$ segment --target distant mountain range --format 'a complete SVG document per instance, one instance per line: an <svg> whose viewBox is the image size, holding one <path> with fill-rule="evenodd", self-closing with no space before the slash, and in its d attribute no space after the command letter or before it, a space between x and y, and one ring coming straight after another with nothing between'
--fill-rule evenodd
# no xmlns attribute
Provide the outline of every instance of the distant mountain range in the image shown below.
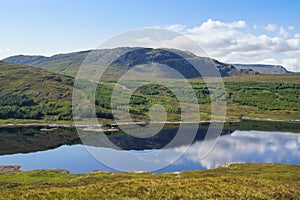
<svg viewBox="0 0 300 200"><path fill-rule="evenodd" d="M284 68L283 66L279 65L273 65L255 64L234 64L232 65L238 69L253 69L251 70L256 71L262 74L283 74L292 73Z"/></svg>
<svg viewBox="0 0 300 200"><path fill-rule="evenodd" d="M2 61L15 64L20 64L32 66L49 70L62 74L71 76L75 76L80 66L87 56L93 56L93 59L99 60L103 59L105 64L110 58L118 58L111 63L113 68L114 76L119 76L114 73L120 73L132 67L142 65L155 63L159 64L166 65L178 71L187 78L199 77L200 75L187 60L191 60L193 63L197 63L202 66L216 67L222 76L237 76L244 75L267 74L284 74L291 73L282 66L277 65L241 64L231 64L223 63L211 58L197 56L190 52L173 49L158 49L146 48L120 47L122 48L108 49L92 50L55 55L50 57L21 55L13 56L3 59ZM210 74L210 76L214 76L214 74Z"/></svg>

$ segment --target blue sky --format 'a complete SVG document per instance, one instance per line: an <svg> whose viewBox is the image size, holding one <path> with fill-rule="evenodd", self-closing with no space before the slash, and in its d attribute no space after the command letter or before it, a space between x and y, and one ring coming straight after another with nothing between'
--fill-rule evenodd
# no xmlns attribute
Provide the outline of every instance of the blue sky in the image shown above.
<svg viewBox="0 0 300 200"><path fill-rule="evenodd" d="M28 0L24 1L12 0L0 0L1 9L0 16L1 29L0 38L0 58L18 54L33 54L52 55L58 53L75 51L95 48L104 41L115 35L136 28L157 26L169 28L180 27L177 31L189 36L207 49L208 55L226 62L256 62L288 65L289 70L300 71L300 28L299 15L300 1L288 0L239 0L209 0L205 1L197 0L122 0L97 1L59 0ZM213 41L204 33L206 29L217 33L209 36L223 41L220 43L216 42L210 43L206 41ZM245 49L247 45L252 48L246 54ZM228 45L221 35L228 38ZM225 53L224 48L228 49Z"/></svg>

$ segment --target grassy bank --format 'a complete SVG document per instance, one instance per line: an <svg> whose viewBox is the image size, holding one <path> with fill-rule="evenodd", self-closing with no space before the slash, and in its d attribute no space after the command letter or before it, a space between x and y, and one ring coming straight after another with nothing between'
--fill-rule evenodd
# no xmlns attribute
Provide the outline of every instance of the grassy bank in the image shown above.
<svg viewBox="0 0 300 200"><path fill-rule="evenodd" d="M298 199L300 195L300 166L291 165L271 164L235 164L225 168L219 168L211 170L195 171L184 172L179 174L151 174L145 173L141 174L127 173L103 173L81 174L77 175L73 174L66 174L58 170L45 171L45 170L7 174L0 174L0 199L209 199L207 198L219 199Z"/></svg>

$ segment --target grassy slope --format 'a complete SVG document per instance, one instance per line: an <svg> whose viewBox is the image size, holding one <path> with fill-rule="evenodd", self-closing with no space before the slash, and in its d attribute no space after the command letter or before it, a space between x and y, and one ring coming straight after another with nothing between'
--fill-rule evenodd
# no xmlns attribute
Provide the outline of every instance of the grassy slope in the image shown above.
<svg viewBox="0 0 300 200"><path fill-rule="evenodd" d="M291 74L261 74L257 75L241 76L233 76L223 77L223 81L226 83L227 82L273 82L292 83L300 83L300 73L293 73ZM190 81L195 82L203 82L203 80L199 78L192 78L194 79L190 79Z"/></svg>
<svg viewBox="0 0 300 200"><path fill-rule="evenodd" d="M70 78L57 74L53 73L47 70L39 69L34 68L23 65L19 65L11 64L0 62L0 70L1 68L0 79L2 84L0 85L2 93L20 93L25 94L33 99L37 102L50 101L67 101L71 100L70 96L72 91L72 85L67 85Z"/></svg>
<svg viewBox="0 0 300 200"><path fill-rule="evenodd" d="M237 97L237 92L233 92L233 97L230 99L228 99L227 116L234 118L240 116L254 118L265 118L279 120L291 120L300 119L300 113L298 109L298 111L294 111L286 109L264 110L259 108L255 106L244 105L240 105L233 103L232 99ZM293 74L284 74L264 75L246 76L226 77L223 79L226 87L226 85L236 84L249 82L252 83L263 83L267 84L276 83L290 84L300 86L300 73L295 73ZM258 98L263 98L264 94L262 92L261 95L258 95ZM276 102L281 101L282 104L287 103L283 101L279 100ZM268 85L264 89L269 90ZM298 96L298 102L300 101L300 96ZM284 99L288 100L288 97L284 97ZM298 103L298 108L300 104ZM275 101L275 99L271 99Z"/></svg>
<svg viewBox="0 0 300 200"><path fill-rule="evenodd" d="M195 171L184 172L179 175L173 174L147 174L119 173L104 173L82 174L78 175L72 174L64 174L54 170L48 171L35 171L0 175L0 199L105 199L243 199L298 199L300 195L300 166L275 164L234 164L227 168L219 168L211 170Z"/></svg>
<svg viewBox="0 0 300 200"><path fill-rule="evenodd" d="M235 77L228 77L224 78L224 83L226 91L229 95L227 98L227 120L236 120L242 118L263 118L279 120L293 120L300 119L300 73L295 74L271 75L241 76ZM163 102L167 109L171 105L174 107L178 106L175 100L162 88L160 88L157 95L149 95L145 94L139 89L134 93L138 96L148 99L150 103L159 103ZM201 112L200 117L201 120L210 120L210 104L204 102L210 97L207 95L199 97L201 102L200 107ZM191 79L191 82L196 92L205 90L205 84L202 79ZM180 116L173 113L169 113L168 120L173 121L180 120ZM133 109L137 111L142 110L145 105L141 104L133 107ZM143 114L133 115L138 120L144 120ZM184 92L184 90L174 84L172 87L180 91ZM189 100L189 96L181 95L187 98L184 100Z"/></svg>
<svg viewBox="0 0 300 200"><path fill-rule="evenodd" d="M37 103L36 108L46 113L43 120L25 120L28 122L41 122L50 121L58 118L59 114L66 113L71 113L72 84L72 78L50 72L46 70L38 69L21 65L16 65L0 62L0 88L1 94L24 94ZM296 119L300 119L300 114L299 110L285 109L262 109L257 106L251 105L245 105L235 102L235 99L239 98L239 91L231 88L244 84L243 88L248 87L246 83L252 83L256 84L260 83L265 84L263 89L264 93L258 95L269 95L270 91L268 91L270 83L285 83L294 85L299 87L300 83L300 73L295 74L273 75L240 76L238 77L228 77L224 78L225 86L230 93L231 91L231 96L228 100L227 113L227 119L235 120L241 117L280 119L289 120ZM180 121L180 115L176 114L176 108L172 113L174 107L179 105L168 95L166 90L161 90L159 95L147 95L137 91L136 94L141 97L150 99L150 103L154 103L165 102L169 110L169 120ZM138 113L146 107L142 104L131 107L139 114L133 114L136 120L143 121L147 118L147 111L142 114ZM200 120L209 120L210 106L206 103L200 105L201 115ZM4 120L0 120L0 123L21 123L25 121L21 119L8 119ZM198 79L192 79L191 82L196 85L204 81ZM103 112L110 113L109 109L105 108L97 107ZM108 86L108 91L113 88L113 83L104 83ZM56 121L53 123L71 123L71 121ZM102 118L100 122L111 122L111 120ZM296 97L294 104L298 104L300 97ZM99 95L105 98L108 96L100 92ZM282 100L278 99L276 103L280 104ZM247 101L251 103L251 96ZM283 96L282 99L290 99ZM150 104L146 105L149 109ZM54 115L50 113L54 111ZM284 105L286 102L282 102Z"/></svg>
<svg viewBox="0 0 300 200"><path fill-rule="evenodd" d="M6 94L13 94L18 95L25 94L29 98L33 100L37 105L34 107L43 111L43 112L47 109L52 112L55 110L59 113L67 110L71 108L72 86L72 78L57 74L51 72L46 70L30 67L23 65L19 65L11 64L0 62L0 87L1 95ZM9 123L15 120L3 120ZM57 114L54 114L53 118L57 117ZM52 104L52 107L49 106Z"/></svg>
<svg viewBox="0 0 300 200"><path fill-rule="evenodd" d="M231 81L238 82L273 82L292 83L300 83L300 73L294 73L292 74L280 74L264 75L246 76L224 77L226 78L222 79L225 81L223 82L233 82Z"/></svg>

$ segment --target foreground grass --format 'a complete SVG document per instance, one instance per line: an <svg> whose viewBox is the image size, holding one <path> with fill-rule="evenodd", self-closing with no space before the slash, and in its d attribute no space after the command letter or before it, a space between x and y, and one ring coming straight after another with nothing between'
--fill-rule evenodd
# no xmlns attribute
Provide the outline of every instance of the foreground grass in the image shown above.
<svg viewBox="0 0 300 200"><path fill-rule="evenodd" d="M219 168L211 170L195 171L184 172L178 175L174 174L158 174L110 173L102 173L82 174L78 175L72 174L62 174L59 170L43 171L43 170L10 174L4 174L0 175L0 199L242 199L299 199L300 195L300 166L291 165L271 164L234 164L227 168Z"/></svg>

